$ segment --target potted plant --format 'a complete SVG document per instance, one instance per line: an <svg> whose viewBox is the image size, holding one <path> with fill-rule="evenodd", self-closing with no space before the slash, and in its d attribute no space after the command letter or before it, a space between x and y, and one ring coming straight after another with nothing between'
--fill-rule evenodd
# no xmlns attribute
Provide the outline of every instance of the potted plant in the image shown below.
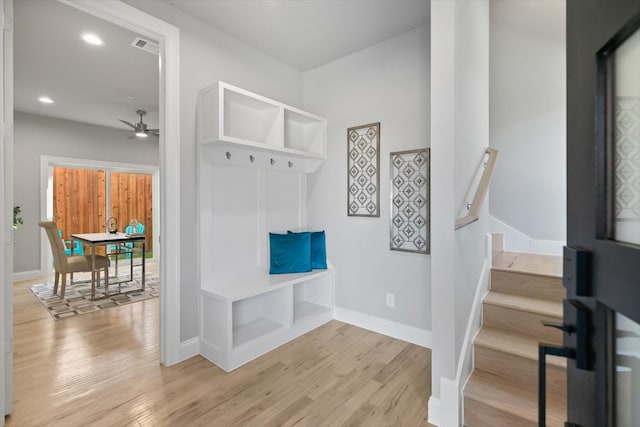
<svg viewBox="0 0 640 427"><path fill-rule="evenodd" d="M18 206L14 206L13 211L13 229L17 229L19 224L22 225L23 223L23 219L20 214L21 214L21 208Z"/></svg>

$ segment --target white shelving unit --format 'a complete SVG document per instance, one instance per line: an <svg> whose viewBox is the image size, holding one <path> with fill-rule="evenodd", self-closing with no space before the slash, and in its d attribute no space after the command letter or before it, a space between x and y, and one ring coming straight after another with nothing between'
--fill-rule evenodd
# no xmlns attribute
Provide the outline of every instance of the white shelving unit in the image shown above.
<svg viewBox="0 0 640 427"><path fill-rule="evenodd" d="M198 102L198 138L201 144L212 145L207 152L211 161L224 163L247 162L248 156L254 156L253 164L274 168L291 169L295 171L310 172L315 171L326 155L326 122L324 118L315 115L220 81L199 91ZM257 153L267 153L259 158Z"/></svg>
<svg viewBox="0 0 640 427"><path fill-rule="evenodd" d="M199 254L200 298L200 353L224 370L229 371L333 319L334 275L332 268L297 274L269 275L268 232L306 229L307 174L316 170L325 157L325 119L227 84L219 82L199 91L198 103Z"/></svg>
<svg viewBox="0 0 640 427"><path fill-rule="evenodd" d="M201 289L201 354L226 371L230 371L279 346L333 319L333 270L314 270L310 273L271 276L267 275L249 275L247 279L237 278L233 281L225 281L215 282Z"/></svg>

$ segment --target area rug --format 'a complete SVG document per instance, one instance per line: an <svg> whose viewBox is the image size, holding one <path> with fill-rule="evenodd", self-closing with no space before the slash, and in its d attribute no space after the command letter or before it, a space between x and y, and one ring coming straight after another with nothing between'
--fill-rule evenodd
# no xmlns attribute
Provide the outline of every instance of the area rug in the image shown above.
<svg viewBox="0 0 640 427"><path fill-rule="evenodd" d="M91 301L91 284L87 273L85 277L82 273L74 273L74 285L67 284L64 299L60 299L59 294L53 294L53 281L40 284L31 285L30 289L53 318L57 320L71 317L109 308L125 305L158 297L159 293L159 277L150 273L146 273L145 290L141 291L141 275L135 273L132 281L119 284L122 293L116 294L118 286L111 283L117 280L110 278L109 292L110 296L105 297L103 281L96 288L96 300ZM119 280L125 279L122 276Z"/></svg>

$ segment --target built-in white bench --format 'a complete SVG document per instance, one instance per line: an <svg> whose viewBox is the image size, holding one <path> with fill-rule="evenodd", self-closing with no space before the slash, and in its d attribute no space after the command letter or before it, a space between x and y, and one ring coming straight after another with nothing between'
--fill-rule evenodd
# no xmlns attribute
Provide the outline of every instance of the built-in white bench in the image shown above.
<svg viewBox="0 0 640 427"><path fill-rule="evenodd" d="M299 274L269 275L269 232L299 231L307 229L307 174L315 171L326 156L326 121L322 118L225 83L220 82L200 90L198 98L198 193L200 309L200 353L225 370L229 371L333 319L334 272L331 268Z"/></svg>
<svg viewBox="0 0 640 427"><path fill-rule="evenodd" d="M258 272L247 274L241 271L237 277L216 278L209 286L201 288L201 354L225 370L229 371L333 319L333 293L334 273L332 269L297 274L271 275Z"/></svg>

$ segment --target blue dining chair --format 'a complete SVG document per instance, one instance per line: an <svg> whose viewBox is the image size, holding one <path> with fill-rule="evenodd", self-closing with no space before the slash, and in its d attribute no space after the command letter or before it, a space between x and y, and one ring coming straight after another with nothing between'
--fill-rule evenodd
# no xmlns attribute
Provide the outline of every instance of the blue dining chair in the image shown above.
<svg viewBox="0 0 640 427"><path fill-rule="evenodd" d="M70 256L73 252L73 255L84 255L84 252L82 244L80 241L68 240L64 240L62 230L58 228L58 235L63 241L65 255Z"/></svg>
<svg viewBox="0 0 640 427"><path fill-rule="evenodd" d="M137 221L138 220L133 219L125 229L125 233L131 235L136 234L141 235L139 234L144 234L145 230L145 226ZM126 258L131 258L132 254L132 250L136 244L132 242L133 243L127 243L122 246L130 248L126 253Z"/></svg>

